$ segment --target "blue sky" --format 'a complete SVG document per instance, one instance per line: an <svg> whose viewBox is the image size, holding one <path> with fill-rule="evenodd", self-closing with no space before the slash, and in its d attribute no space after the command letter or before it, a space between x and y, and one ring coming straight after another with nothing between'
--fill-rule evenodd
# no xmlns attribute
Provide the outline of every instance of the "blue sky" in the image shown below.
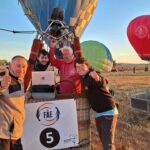
<svg viewBox="0 0 150 150"><path fill-rule="evenodd" d="M99 0L97 8L92 19L81 38L81 42L87 40L96 40L106 45L110 50L112 54L113 58L117 62L141 63L147 63L141 60L136 53L130 44L127 37L126 30L127 32L127 27L130 21L136 17L141 15L150 14L150 0ZM17 30L35 30L33 26L24 14L20 5L17 0L1 0L0 9L0 28L12 29ZM13 34L8 32L4 32L0 31L0 59L9 59L15 55L23 55L27 58L29 57L30 49L31 49L32 41L35 37L35 34L28 35L20 34Z"/></svg>

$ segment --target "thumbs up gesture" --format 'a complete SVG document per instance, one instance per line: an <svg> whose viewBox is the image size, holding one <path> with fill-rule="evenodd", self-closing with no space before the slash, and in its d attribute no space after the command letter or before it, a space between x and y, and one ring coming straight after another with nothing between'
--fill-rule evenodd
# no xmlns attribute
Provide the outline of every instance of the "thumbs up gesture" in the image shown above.
<svg viewBox="0 0 150 150"><path fill-rule="evenodd" d="M8 88L11 82L11 78L9 74L9 70L7 69L5 69L5 74L2 78L1 83L1 87L4 88Z"/></svg>

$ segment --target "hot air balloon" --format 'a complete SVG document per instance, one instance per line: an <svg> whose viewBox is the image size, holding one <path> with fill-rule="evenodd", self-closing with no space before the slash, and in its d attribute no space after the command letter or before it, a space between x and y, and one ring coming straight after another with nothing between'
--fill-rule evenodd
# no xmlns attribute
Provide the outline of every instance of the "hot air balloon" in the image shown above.
<svg viewBox="0 0 150 150"><path fill-rule="evenodd" d="M71 46L73 47L74 51L77 56L80 56L81 51L80 50L80 44L79 39L89 22L92 16L97 5L98 0L45 0L47 1L41 0L19 0L25 14L34 26L38 32L38 35L40 35L40 39L44 40L49 47L51 39L55 39L59 40L59 44L57 46L58 49L64 45ZM33 44L29 60L29 67L28 74L26 74L25 80L26 82L25 89L27 88L30 80L31 75L31 71L32 71L34 67L35 59L37 57L39 49L41 48L42 44L41 40L37 39L35 39ZM58 58L62 56L61 55L58 50L57 52L55 54ZM39 47L35 46L38 42Z"/></svg>
<svg viewBox="0 0 150 150"><path fill-rule="evenodd" d="M59 44L57 46L58 49L64 45L71 46L73 47L74 51L78 51L80 50L80 44L79 39L89 22L92 16L97 5L98 0L45 0L47 1L41 0L19 0L25 14L34 26L38 32L38 35L41 35L40 39L44 39L44 40L48 46L50 45L50 41L51 39L55 39L59 40ZM35 59L32 58L32 54L30 54L29 62L30 62L28 74L26 76L25 80L31 77L31 70L33 70L33 66L35 61ZM39 48L34 48L34 44L33 42L32 50L34 54L34 58L37 56ZM36 43L40 43L38 45L42 46L41 41L36 41ZM55 53L57 57L61 56L61 54L57 53ZM27 87L29 82L28 80L26 87ZM79 52L78 52L77 55L81 53Z"/></svg>
<svg viewBox="0 0 150 150"><path fill-rule="evenodd" d="M108 72L112 70L113 65L113 61L112 56L108 48L103 44L97 41L93 41L89 40L90 41L85 41L81 43L82 53L84 58L88 59L88 60L92 67L96 69L97 71L104 72Z"/></svg>
<svg viewBox="0 0 150 150"><path fill-rule="evenodd" d="M44 34L45 32L49 32L50 35L54 37L59 34L60 34L59 29L59 28L64 29L61 27L64 27L64 22L67 26L71 27L75 27L75 32L78 37L80 37L84 31L92 16L97 5L98 0L45 0L47 1L41 0L19 0L25 14L40 34ZM50 27L54 29L58 29L54 34L53 30L49 31ZM65 33L69 31L63 30L64 34ZM53 32L52 34L50 33Z"/></svg>
<svg viewBox="0 0 150 150"><path fill-rule="evenodd" d="M128 38L131 44L142 60L150 60L150 15L142 15L144 16L139 16L131 21L128 26L127 31Z"/></svg>

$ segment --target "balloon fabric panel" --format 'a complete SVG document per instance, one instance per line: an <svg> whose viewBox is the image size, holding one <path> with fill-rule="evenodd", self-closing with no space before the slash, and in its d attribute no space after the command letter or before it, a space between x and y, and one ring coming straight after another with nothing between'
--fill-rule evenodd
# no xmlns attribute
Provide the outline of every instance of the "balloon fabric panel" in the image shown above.
<svg viewBox="0 0 150 150"><path fill-rule="evenodd" d="M81 36L86 27L90 20L96 8L98 0L19 0L25 13L34 26L38 31L45 31L48 25L48 21L51 17L53 10L53 8L63 8L64 12L64 20L67 25L72 25L74 26L79 20L79 25L77 25L76 32L77 36Z"/></svg>
<svg viewBox="0 0 150 150"><path fill-rule="evenodd" d="M103 44L97 41L86 41L81 43L82 53L83 51L83 58L84 56L88 60L92 67L96 69L98 71L108 72L111 71L113 65L112 61L112 59L113 61L112 56L110 52L107 47Z"/></svg>

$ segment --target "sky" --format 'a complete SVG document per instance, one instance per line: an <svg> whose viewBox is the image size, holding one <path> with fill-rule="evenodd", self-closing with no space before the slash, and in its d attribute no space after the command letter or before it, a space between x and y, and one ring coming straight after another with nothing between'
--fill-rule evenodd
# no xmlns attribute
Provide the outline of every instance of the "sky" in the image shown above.
<svg viewBox="0 0 150 150"><path fill-rule="evenodd" d="M132 47L128 40L127 35L127 29L129 22L138 16L150 14L150 0L99 0L96 10L90 22L82 36L80 40L82 42L88 40L95 40L100 42L107 46L111 52L114 60L118 63L147 63L146 61L142 61ZM5 32L0 31L0 59L5 59L9 60L15 55L23 55L27 58L29 57L30 51L32 44L32 42L36 35L34 34L16 34ZM18 2L18 0L1 0L0 7L0 28L10 29L11 30L35 30L33 26L24 14L22 10L21 6Z"/></svg>

